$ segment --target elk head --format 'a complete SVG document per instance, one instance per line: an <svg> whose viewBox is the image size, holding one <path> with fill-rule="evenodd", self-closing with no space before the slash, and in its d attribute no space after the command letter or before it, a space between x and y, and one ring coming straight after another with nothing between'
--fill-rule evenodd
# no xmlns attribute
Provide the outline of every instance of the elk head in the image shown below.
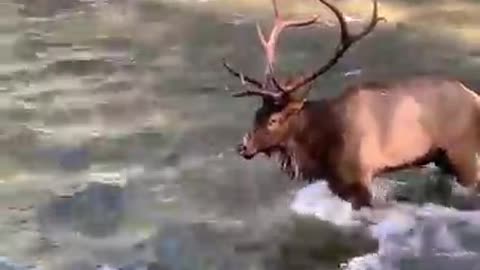
<svg viewBox="0 0 480 270"><path fill-rule="evenodd" d="M263 83L238 71L237 71L224 61L224 66L230 74L240 79L246 90L233 95L234 97L257 96L262 98L263 104L256 112L253 129L244 136L242 141L237 147L237 152L246 159L250 159L259 153L266 153L269 157L272 152L288 153L287 145L294 133L296 118L302 109L311 84L315 79L335 65L348 49L356 42L371 32L382 18L378 18L376 0L373 0L373 12L371 20L364 30L354 35L349 32L346 20L340 10L326 0L317 0L332 11L339 23L340 31L340 41L331 59L313 72L305 76L301 76L287 80L278 80L274 74L275 51L278 38L283 29L290 28L299 28L309 26L318 21L318 16L309 19L299 20L285 20L281 18L277 7L276 0L272 0L275 18L274 26L267 41L258 23L257 28L258 35L266 55L266 65ZM282 168L286 166L291 162L291 158L284 159L282 161Z"/></svg>

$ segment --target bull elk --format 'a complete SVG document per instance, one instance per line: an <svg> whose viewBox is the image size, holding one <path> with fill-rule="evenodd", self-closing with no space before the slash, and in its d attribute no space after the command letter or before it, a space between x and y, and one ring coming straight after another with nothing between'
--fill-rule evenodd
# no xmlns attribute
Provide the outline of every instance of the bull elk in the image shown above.
<svg viewBox="0 0 480 270"><path fill-rule="evenodd" d="M252 131L247 132L236 151L247 160L261 153L276 157L281 168L290 178L307 180L326 179L332 192L350 203L354 209L373 206L370 186L374 177L380 174L410 167L417 167L433 162L444 172L454 175L459 183L474 190L478 182L476 156L480 140L480 100L478 95L456 80L431 76L414 76L407 79L384 82L364 82L349 87L337 97L307 102L306 97L314 80L334 66L352 45L370 33L383 18L378 18L377 1L373 0L373 15L367 26L357 34L352 34L341 11L326 0L317 0L332 12L338 21L340 30L340 41L331 59L310 74L287 80L278 80L274 73L275 48L280 33L287 28L299 28L311 25L318 21L318 17L302 20L284 20L279 13L276 2L272 0L276 22L267 40L257 23L258 35L266 55L265 77L262 82L237 71L224 60L223 64L227 71L241 80L245 90L232 95L235 97L255 96L263 98L262 106L256 110Z"/></svg>

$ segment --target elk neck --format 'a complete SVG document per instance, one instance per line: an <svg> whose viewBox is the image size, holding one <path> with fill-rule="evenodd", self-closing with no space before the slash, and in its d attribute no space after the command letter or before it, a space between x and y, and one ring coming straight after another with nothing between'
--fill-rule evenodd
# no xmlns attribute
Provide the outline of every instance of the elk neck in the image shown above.
<svg viewBox="0 0 480 270"><path fill-rule="evenodd" d="M329 170L331 161L333 156L341 144L340 119L337 115L334 108L334 100L321 99L314 101L307 101L301 111L296 115L296 119L292 119L292 136L287 146L287 151L292 158L294 158L299 168L301 175L304 180L317 180L321 178L329 177L331 173Z"/></svg>

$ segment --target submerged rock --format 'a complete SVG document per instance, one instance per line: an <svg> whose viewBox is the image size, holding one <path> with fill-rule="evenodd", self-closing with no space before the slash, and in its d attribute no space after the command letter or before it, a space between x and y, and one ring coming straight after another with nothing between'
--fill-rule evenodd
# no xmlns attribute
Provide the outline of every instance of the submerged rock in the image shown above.
<svg viewBox="0 0 480 270"><path fill-rule="evenodd" d="M60 230L65 229L81 233L87 236L96 237L105 237L114 234L119 227L125 212L125 197L123 188L117 185L113 185L101 183L91 182L86 189L75 193L71 196L64 196L55 198L39 210L38 214L39 222L45 230Z"/></svg>

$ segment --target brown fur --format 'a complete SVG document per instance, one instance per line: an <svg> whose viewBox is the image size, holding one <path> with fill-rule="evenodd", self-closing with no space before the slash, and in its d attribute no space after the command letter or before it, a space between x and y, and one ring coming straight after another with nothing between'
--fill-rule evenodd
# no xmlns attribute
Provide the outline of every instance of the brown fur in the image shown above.
<svg viewBox="0 0 480 270"><path fill-rule="evenodd" d="M339 97L314 101L294 102L278 107L267 102L257 111L254 128L239 146L239 152L246 158L251 158L259 153L278 154L283 170L293 178L309 180L323 178L327 180L332 191L342 198L351 202L355 209L371 205L371 196L369 189L373 177L383 173L434 162L445 171L453 173L461 184L467 187L474 187L478 182L476 156L480 141L480 97L458 81L433 77L417 77L385 84L375 83L365 83L350 87Z"/></svg>
<svg viewBox="0 0 480 270"><path fill-rule="evenodd" d="M327 62L305 77L299 76L286 80L276 78L274 71L275 50L279 35L285 28L298 28L311 25L317 21L318 16L307 20L284 20L280 14L275 0L272 1L276 21L267 41L258 25L259 38L266 54L267 65L263 82L257 80L236 71L224 61L225 68L249 87L233 96L237 97L252 96L262 97L263 105L256 114L253 130L246 135L237 150L244 157L249 159L260 153L277 155L282 169L291 177L309 180L325 178L333 192L352 203L354 208L371 205L370 185L374 176L387 172L434 162L446 172L454 174L462 185L469 187L477 186L478 181L476 156L480 141L480 98L458 81L443 78L427 77L418 77L387 83L365 83L350 87L338 98L304 102L312 82L333 67L351 46L369 34L383 18L378 16L378 5L376 0L372 0L373 6L371 21L362 30L352 35L345 17L340 10L327 0L317 0L336 16L340 31L340 41L333 54Z"/></svg>

